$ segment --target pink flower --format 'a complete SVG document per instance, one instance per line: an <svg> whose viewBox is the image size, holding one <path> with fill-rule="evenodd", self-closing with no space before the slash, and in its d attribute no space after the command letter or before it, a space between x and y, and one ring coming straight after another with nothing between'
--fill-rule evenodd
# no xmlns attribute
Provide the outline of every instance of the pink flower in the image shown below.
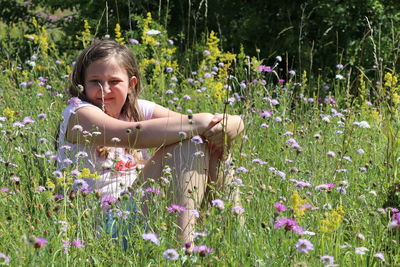
<svg viewBox="0 0 400 267"><path fill-rule="evenodd" d="M33 243L35 248L37 249L42 248L48 243L46 239L42 237L39 237L35 238L35 239Z"/></svg>
<svg viewBox="0 0 400 267"><path fill-rule="evenodd" d="M117 198L112 195L107 195L103 197L101 201L101 206L103 210L104 211L106 212L110 210L112 204L116 202L117 200Z"/></svg>
<svg viewBox="0 0 400 267"><path fill-rule="evenodd" d="M83 248L84 246L82 242L78 237L76 240L75 238L72 242L72 245L77 248Z"/></svg>
<svg viewBox="0 0 400 267"><path fill-rule="evenodd" d="M171 204L170 208L169 206L168 208L168 212L171 213L176 212L174 211L179 212L186 211L186 208L182 206L175 204Z"/></svg>
<svg viewBox="0 0 400 267"><path fill-rule="evenodd" d="M279 202L278 202L274 204L275 209L278 211L285 211L287 209L286 206Z"/></svg>
<svg viewBox="0 0 400 267"><path fill-rule="evenodd" d="M303 231L302 228L298 225L295 219L287 218L280 218L282 219L278 219L275 223L274 228L275 229L283 227L287 231L292 231L300 234L304 232Z"/></svg>

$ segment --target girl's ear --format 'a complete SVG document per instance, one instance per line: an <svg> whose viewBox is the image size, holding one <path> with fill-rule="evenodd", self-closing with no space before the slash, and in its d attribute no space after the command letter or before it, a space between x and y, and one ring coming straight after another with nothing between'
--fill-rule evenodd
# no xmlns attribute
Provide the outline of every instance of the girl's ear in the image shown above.
<svg viewBox="0 0 400 267"><path fill-rule="evenodd" d="M136 76L132 76L129 81L130 85L130 86L135 87L138 81L137 77Z"/></svg>

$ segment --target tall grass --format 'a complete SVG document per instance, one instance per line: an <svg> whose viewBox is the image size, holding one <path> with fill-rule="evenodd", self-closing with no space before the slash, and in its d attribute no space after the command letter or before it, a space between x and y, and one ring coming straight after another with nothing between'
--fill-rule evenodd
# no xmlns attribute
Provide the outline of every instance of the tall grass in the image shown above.
<svg viewBox="0 0 400 267"><path fill-rule="evenodd" d="M323 265L322 256L333 256L335 264L342 266L380 266L386 263L395 266L400 264L397 225L393 215L398 207L397 190L390 187L397 182L398 140L398 87L397 74L393 69L388 75L382 66L381 84L376 84L374 77L355 78L359 84L357 96L350 94L349 66L340 67L332 72L342 76L316 75L309 73L284 73L274 66L264 66L261 59L247 57L244 52L234 56L219 49L218 37L210 35L206 44L199 44L195 51L200 59L198 66L180 64L175 51L176 44L170 41L163 28L149 17L137 18L142 31L128 34L138 40L124 40L137 54L141 66L145 88L143 97L183 113L206 111L242 114L246 124L245 134L232 145L236 182L229 187L240 187L245 221L241 227L240 216L227 197L228 192L214 192L215 198L225 201L224 210L207 203L200 212L201 216L195 245L205 245L213 251L186 253L175 239L175 213L168 213L168 183L150 180L141 189L158 188L160 193L153 193L148 204L151 212L147 218L142 217L139 209L126 220L123 213L117 223L130 227L126 235L128 247L124 249L124 240L114 237L104 224L106 214L101 211L100 202L95 193L72 192L72 180L55 179L55 137L68 96L65 91L67 77L75 54L59 56L50 39L45 40L42 32L36 32L37 43L26 38L19 42L31 42L31 59L25 63L14 60L3 61L0 66L1 145L0 156L0 228L1 235L0 256L12 266L83 265L168 265L317 266ZM139 186L134 187L131 196L139 206L144 202ZM175 249L180 256L175 260L168 260L163 253L168 249ZM161 243L157 244L143 238L144 233L155 233ZM283 218L294 219L301 230L289 224L278 227ZM314 247L306 246L303 250L295 245L302 239L310 241ZM149 35L148 30L160 30L158 35ZM275 207L276 202L284 205L286 209ZM381 97L368 92L381 92ZM48 242L40 242L39 236Z"/></svg>

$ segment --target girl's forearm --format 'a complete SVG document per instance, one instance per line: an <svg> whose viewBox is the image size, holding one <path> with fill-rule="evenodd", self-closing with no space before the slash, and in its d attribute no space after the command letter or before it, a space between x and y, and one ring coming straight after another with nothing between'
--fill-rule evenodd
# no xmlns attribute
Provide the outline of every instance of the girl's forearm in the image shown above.
<svg viewBox="0 0 400 267"><path fill-rule="evenodd" d="M70 118L67 136L67 141L74 143L84 143L88 142L93 145L112 146L122 147L145 148L157 147L172 144L191 137L202 134L206 129L212 125L213 114L203 113L193 114L192 120L186 115L166 117L137 122L129 122L116 119L104 114L97 113L95 109L87 109L81 108ZM79 131L73 130L73 126L77 124L81 125L83 129L93 134L85 135Z"/></svg>

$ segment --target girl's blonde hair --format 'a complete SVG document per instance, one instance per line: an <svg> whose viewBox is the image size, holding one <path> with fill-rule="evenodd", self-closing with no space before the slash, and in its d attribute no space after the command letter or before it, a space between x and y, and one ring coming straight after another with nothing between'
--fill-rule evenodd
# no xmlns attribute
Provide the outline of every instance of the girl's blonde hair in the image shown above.
<svg viewBox="0 0 400 267"><path fill-rule="evenodd" d="M70 78L69 92L73 97L77 97L84 101L89 102L85 94L83 86L85 79L85 73L88 66L92 63L98 60L116 56L124 66L127 72L129 78L133 76L137 76L137 83L135 86L131 86L124 104L121 111L121 116L128 118L129 120L140 121L142 120L142 115L138 106L138 97L141 90L138 67L136 59L132 51L126 46L111 40L97 40L83 50L78 57L72 71Z"/></svg>

